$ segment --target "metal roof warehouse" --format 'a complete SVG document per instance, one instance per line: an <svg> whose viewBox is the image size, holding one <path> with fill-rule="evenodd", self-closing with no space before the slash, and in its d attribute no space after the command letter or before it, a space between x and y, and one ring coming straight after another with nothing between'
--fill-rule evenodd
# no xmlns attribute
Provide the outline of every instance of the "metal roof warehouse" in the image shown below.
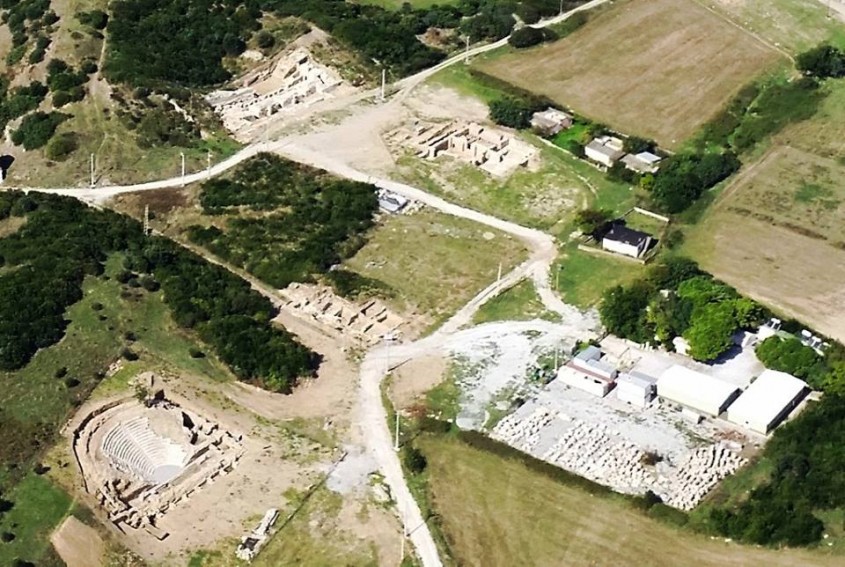
<svg viewBox="0 0 845 567"><path fill-rule="evenodd" d="M722 413L738 394L739 390L735 385L709 376L682 366L674 365L666 370L659 378L657 384L657 392L659 397L704 414L715 417Z"/></svg>
<svg viewBox="0 0 845 567"><path fill-rule="evenodd" d="M807 383L787 373L771 370L765 370L742 394L729 408L727 417L729 421L765 435L777 426L801 400L808 391Z"/></svg>

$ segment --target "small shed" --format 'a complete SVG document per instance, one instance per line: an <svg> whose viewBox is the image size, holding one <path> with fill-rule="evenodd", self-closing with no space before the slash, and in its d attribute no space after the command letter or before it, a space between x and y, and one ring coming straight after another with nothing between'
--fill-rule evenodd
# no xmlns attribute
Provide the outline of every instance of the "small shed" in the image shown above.
<svg viewBox="0 0 845 567"><path fill-rule="evenodd" d="M777 426L796 407L809 391L807 384L803 381L787 373L767 369L748 387L730 407L728 411L728 420L736 424L761 434L766 435Z"/></svg>
<svg viewBox="0 0 845 567"><path fill-rule="evenodd" d="M657 394L662 399L702 414L715 417L724 412L740 393L739 388L735 385L682 366L674 365L663 372L657 383Z"/></svg>

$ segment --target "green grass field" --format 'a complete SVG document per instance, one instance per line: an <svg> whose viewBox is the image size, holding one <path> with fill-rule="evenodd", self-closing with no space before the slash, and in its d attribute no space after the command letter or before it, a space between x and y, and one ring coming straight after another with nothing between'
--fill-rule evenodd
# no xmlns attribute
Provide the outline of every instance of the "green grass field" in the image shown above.
<svg viewBox="0 0 845 567"><path fill-rule="evenodd" d="M56 557L48 538L50 532L70 513L73 503L71 497L61 489L52 484L47 478L30 473L8 493L3 495L14 502L14 508L0 516L0 531L13 533L16 537L12 542L0 543L0 565L11 565L16 558L36 562L39 566L64 565Z"/></svg>
<svg viewBox="0 0 845 567"><path fill-rule="evenodd" d="M552 268L552 277L555 285L565 301L581 308L593 307L598 304L605 290L616 285L625 284L637 279L644 273L645 267L637 263L600 254L593 254L577 249L577 243L570 243L566 248L564 253Z"/></svg>
<svg viewBox="0 0 845 567"><path fill-rule="evenodd" d="M472 319L475 324L480 324L488 322L513 320L517 321L541 318L556 319L555 315L545 309L530 280L524 280L515 286L500 294L483 305Z"/></svg>
<svg viewBox="0 0 845 567"><path fill-rule="evenodd" d="M714 540L655 520L634 509L621 497L592 495L579 488L557 482L518 463L474 448L449 437L423 437L420 445L428 460L427 478L432 503L457 565L496 567L564 565L568 566L659 567L695 566L700 567L754 567L762 565L777 567L842 565L842 557L821 551L771 550L726 543L720 539Z"/></svg>

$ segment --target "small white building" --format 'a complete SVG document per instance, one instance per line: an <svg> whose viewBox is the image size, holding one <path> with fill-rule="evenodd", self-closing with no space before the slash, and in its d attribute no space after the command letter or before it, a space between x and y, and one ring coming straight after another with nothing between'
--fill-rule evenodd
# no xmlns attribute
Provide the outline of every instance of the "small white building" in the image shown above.
<svg viewBox="0 0 845 567"><path fill-rule="evenodd" d="M614 382L593 373L573 366L571 362L558 368L557 379L567 385L599 397L603 397L607 395L614 386Z"/></svg>
<svg viewBox="0 0 845 567"><path fill-rule="evenodd" d="M562 111L553 108L549 108L543 111L534 113L530 122L533 129L544 136L552 136L563 130L570 128L573 122L572 116Z"/></svg>
<svg viewBox="0 0 845 567"><path fill-rule="evenodd" d="M585 156L590 159L606 167L611 167L625 154L623 150L623 142L618 138L611 136L602 136L594 139L584 147Z"/></svg>
<svg viewBox="0 0 845 567"><path fill-rule="evenodd" d="M805 382L787 373L767 369L750 385L728 409L727 419L731 422L761 434L766 435L777 426L797 406L810 389Z"/></svg>
<svg viewBox="0 0 845 567"><path fill-rule="evenodd" d="M780 331L782 323L780 319L772 318L758 328L757 337L761 342L768 338L776 335Z"/></svg>
<svg viewBox="0 0 845 567"><path fill-rule="evenodd" d="M619 400L640 408L646 407L656 396L656 387L657 379L653 377L635 371L628 373L623 373L616 381L616 395Z"/></svg>
<svg viewBox="0 0 845 567"><path fill-rule="evenodd" d="M624 224L619 223L613 225L611 229L605 234L602 240L602 248L606 250L634 258L640 258L648 249L652 241L652 237L647 233L628 228Z"/></svg>
<svg viewBox="0 0 845 567"><path fill-rule="evenodd" d="M662 161L661 157L647 151L634 154L629 154L624 157L622 161L627 169L640 173L654 173L658 171L660 161Z"/></svg>
<svg viewBox="0 0 845 567"><path fill-rule="evenodd" d="M602 354L600 349L594 345L590 345L575 356L569 363L572 367L594 374L607 381L614 381L618 373L615 366L606 362L601 361Z"/></svg>
<svg viewBox="0 0 845 567"><path fill-rule="evenodd" d="M674 365L663 372L657 382L657 395L662 399L698 413L715 417L723 413L737 397L740 391L735 385L682 366Z"/></svg>

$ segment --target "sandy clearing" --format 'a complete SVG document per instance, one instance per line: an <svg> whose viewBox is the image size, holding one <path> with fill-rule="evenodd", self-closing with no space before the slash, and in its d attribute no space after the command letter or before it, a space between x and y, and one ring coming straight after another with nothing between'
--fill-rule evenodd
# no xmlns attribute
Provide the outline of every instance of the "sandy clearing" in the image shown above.
<svg viewBox="0 0 845 567"><path fill-rule="evenodd" d="M94 567L101 564L105 547L102 539L95 529L86 525L73 516L69 516L51 536L50 540L58 554L68 567Z"/></svg>
<svg viewBox="0 0 845 567"><path fill-rule="evenodd" d="M430 355L411 360L396 369L392 374L393 378L389 392L390 400L396 408L405 408L411 405L420 398L423 394L437 385L443 380L448 366L445 357L436 355Z"/></svg>

